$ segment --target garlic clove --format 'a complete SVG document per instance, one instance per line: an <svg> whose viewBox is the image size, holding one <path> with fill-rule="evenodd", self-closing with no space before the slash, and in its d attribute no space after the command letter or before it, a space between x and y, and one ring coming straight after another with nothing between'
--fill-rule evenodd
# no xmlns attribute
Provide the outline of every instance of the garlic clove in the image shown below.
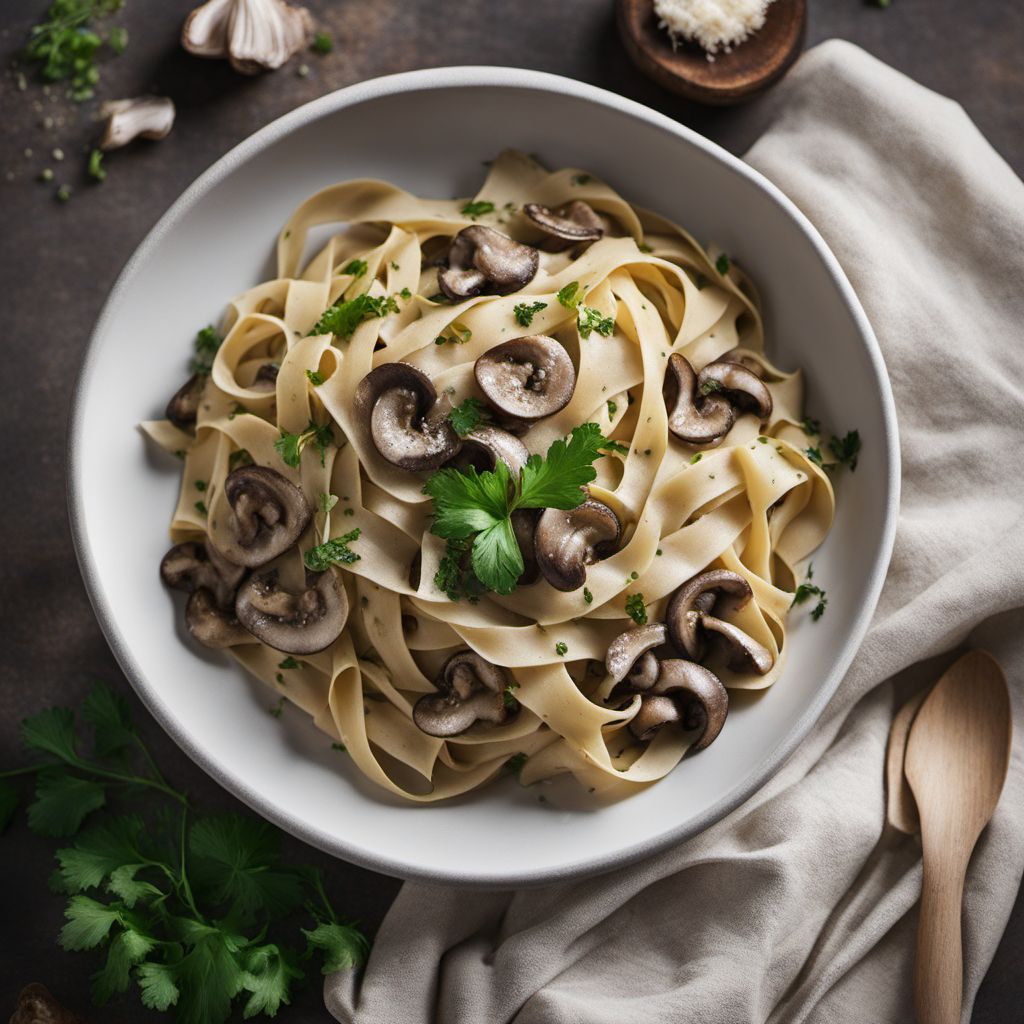
<svg viewBox="0 0 1024 1024"><path fill-rule="evenodd" d="M189 13L182 30L182 45L189 52L197 56L213 58L227 57L228 53L228 26L235 0L211 0Z"/></svg>
<svg viewBox="0 0 1024 1024"><path fill-rule="evenodd" d="M230 63L235 70L247 74L255 74L262 70L276 69L286 62L294 53L308 45L313 33L312 19L306 9L290 5L280 0L235 0L228 24L228 50Z"/></svg>
<svg viewBox="0 0 1024 1024"><path fill-rule="evenodd" d="M123 147L138 137L157 140L166 137L171 130L175 117L174 103L167 97L144 96L133 98L108 101L101 106L101 113L107 120L104 135L99 145L100 150L108 151Z"/></svg>

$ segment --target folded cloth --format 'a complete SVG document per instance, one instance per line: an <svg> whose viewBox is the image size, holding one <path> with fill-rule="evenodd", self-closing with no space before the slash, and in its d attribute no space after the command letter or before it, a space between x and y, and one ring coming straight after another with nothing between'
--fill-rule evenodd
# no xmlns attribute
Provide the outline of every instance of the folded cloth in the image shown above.
<svg viewBox="0 0 1024 1024"><path fill-rule="evenodd" d="M987 648L1001 661L1010 682L1017 739L1002 800L975 851L967 879L964 914L964 1021L1004 928L1024 868L1024 701L1024 484L1024 187L956 104L917 85L851 45L833 40L807 53L770 101L777 117L745 158L779 186L815 223L845 269L878 335L892 381L900 426L904 477L896 550L877 612L860 654L819 723L777 776L725 820L677 848L606 876L531 891L483 893L406 884L384 922L362 979L338 973L325 982L326 1005L339 1021L366 1024L530 1024L660 1022L903 1024L913 1018L911 981L921 875L920 842L885 829L883 762L892 714L915 690L934 681L962 646Z"/></svg>

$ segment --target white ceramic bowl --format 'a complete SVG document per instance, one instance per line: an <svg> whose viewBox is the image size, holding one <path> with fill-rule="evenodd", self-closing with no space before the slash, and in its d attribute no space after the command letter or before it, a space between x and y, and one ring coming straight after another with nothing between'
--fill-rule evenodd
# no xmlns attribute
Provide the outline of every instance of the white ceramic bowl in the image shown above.
<svg viewBox="0 0 1024 1024"><path fill-rule="evenodd" d="M898 454L894 408L883 362L869 325L840 267L812 226L781 193L749 167L689 130L635 103L578 82L525 70L470 67L413 72L362 83L298 108L237 146L198 179L158 223L126 266L95 329L79 381L70 430L70 509L81 567L99 619L119 662L147 706L187 753L239 798L286 830L327 851L388 874L470 885L518 886L583 875L625 864L705 829L761 786L811 728L849 665L870 620L890 557L898 496ZM859 428L865 444L857 471L842 481L838 516L828 541L815 558L815 575L829 591L828 612L817 624L797 613L787 671L779 683L754 699L738 699L718 741L664 780L615 805L592 807L566 788L522 789L512 779L440 806L401 805L361 779L301 712L289 708L280 720L266 713L273 697L225 657L198 649L184 638L178 608L160 584L158 571L180 469L146 446L135 424L158 415L182 378L191 340L199 326L218 319L228 298L271 275L274 236L295 205L322 186L362 175L387 179L423 196L472 194L482 175L481 162L508 146L537 153L550 165L590 168L635 203L657 210L735 255L756 279L765 300L770 355L780 366L806 368L811 411L838 429Z"/></svg>

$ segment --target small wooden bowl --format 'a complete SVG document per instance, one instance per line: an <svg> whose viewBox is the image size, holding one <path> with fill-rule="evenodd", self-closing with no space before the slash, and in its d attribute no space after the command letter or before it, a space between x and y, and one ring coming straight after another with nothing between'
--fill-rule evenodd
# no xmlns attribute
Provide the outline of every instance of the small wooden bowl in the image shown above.
<svg viewBox="0 0 1024 1024"><path fill-rule="evenodd" d="M779 79L799 55L805 39L807 18L806 0L776 0L768 6L763 27L728 53L719 52L711 62L698 44L681 43L674 51L668 33L659 27L652 0L617 0L617 18L619 30L630 57L641 70L664 87L695 101L715 105L729 105L747 99Z"/></svg>

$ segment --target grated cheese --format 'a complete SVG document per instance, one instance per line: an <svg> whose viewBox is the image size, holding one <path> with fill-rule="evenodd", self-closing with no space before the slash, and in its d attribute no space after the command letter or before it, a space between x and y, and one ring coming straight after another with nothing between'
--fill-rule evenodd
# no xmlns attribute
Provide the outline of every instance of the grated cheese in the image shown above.
<svg viewBox="0 0 1024 1024"><path fill-rule="evenodd" d="M682 40L697 42L705 51L710 62L719 51L727 53L763 26L767 9L772 0L654 0L654 9L659 21L659 27L669 32L674 47Z"/></svg>

